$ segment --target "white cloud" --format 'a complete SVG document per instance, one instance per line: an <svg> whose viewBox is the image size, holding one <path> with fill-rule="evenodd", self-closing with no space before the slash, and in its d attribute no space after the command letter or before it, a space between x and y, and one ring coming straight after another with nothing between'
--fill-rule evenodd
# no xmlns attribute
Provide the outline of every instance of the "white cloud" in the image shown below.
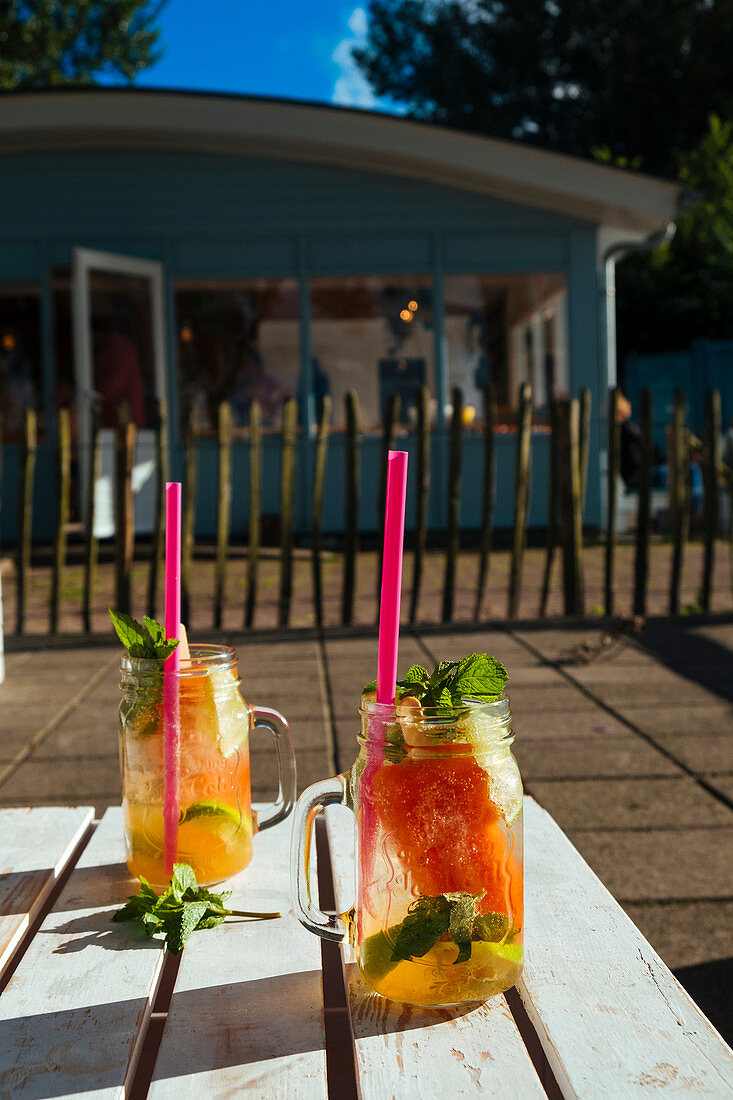
<svg viewBox="0 0 733 1100"><path fill-rule="evenodd" d="M364 8L356 7L348 18L348 26L351 34L340 41L332 54L332 59L339 68L340 72L335 82L331 101L338 105L366 109L374 109L380 106L380 100L375 95L366 79L358 68L351 54L352 48L366 45L367 35L367 14Z"/></svg>

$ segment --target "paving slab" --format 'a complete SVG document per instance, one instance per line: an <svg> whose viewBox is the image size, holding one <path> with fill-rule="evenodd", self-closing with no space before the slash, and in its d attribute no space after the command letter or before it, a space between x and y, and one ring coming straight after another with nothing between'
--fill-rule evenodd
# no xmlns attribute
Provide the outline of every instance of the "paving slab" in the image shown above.
<svg viewBox="0 0 733 1100"><path fill-rule="evenodd" d="M555 681L542 685L529 685L510 682L508 693L513 714L558 712L569 713L576 709L588 709L595 702L586 696L575 686L566 682L558 676Z"/></svg>
<svg viewBox="0 0 733 1100"><path fill-rule="evenodd" d="M513 747L525 783L546 779L620 777L655 777L678 776L683 774L676 765L661 753L636 737L605 738L599 735L591 740L556 737L542 740L518 740Z"/></svg>
<svg viewBox="0 0 733 1100"><path fill-rule="evenodd" d="M719 733L724 731L733 738L733 705L717 700L706 704L694 706L683 703L679 705L656 705L619 703L614 709L622 716L639 729L656 738L657 734L670 735L685 735L692 741L706 731Z"/></svg>
<svg viewBox="0 0 733 1100"><path fill-rule="evenodd" d="M733 836L730 829L717 828L705 828L593 831L574 829L569 832L570 839L617 900L623 903L650 900L710 900L719 899L729 902L733 894L733 860L730 855Z"/></svg>
<svg viewBox="0 0 733 1100"><path fill-rule="evenodd" d="M654 734L654 740L683 764L697 774L706 776L729 773L733 773L733 733L718 733L703 729L692 731L690 736L676 734L658 733Z"/></svg>
<svg viewBox="0 0 733 1100"><path fill-rule="evenodd" d="M5 804L4 799L9 797L16 805L20 799L23 804L44 805L47 797L53 798L62 792L71 804L89 804L84 801L99 796L116 798L118 805L121 797L121 787L119 759L117 753L113 756L87 756L82 759L69 759L49 761L30 760L22 764L0 788L0 803Z"/></svg>
<svg viewBox="0 0 733 1100"><path fill-rule="evenodd" d="M711 777L710 781L712 786L719 791L733 804L733 775ZM731 858L733 861L733 849L731 852Z"/></svg>
<svg viewBox="0 0 733 1100"><path fill-rule="evenodd" d="M595 682L589 685L584 684L576 675L576 670L572 670L570 675L580 685L587 688L598 701L613 708L643 706L673 706L677 701L698 706L720 703L720 698L716 694L701 685L677 677L673 682L657 674L646 679L628 683L622 680L617 680L605 683Z"/></svg>
<svg viewBox="0 0 733 1100"><path fill-rule="evenodd" d="M715 960L733 959L733 900L723 901L678 902L670 901L663 904L653 903L625 903L624 908L671 969L683 966L690 966Z"/></svg>
<svg viewBox="0 0 733 1100"><path fill-rule="evenodd" d="M548 710L541 706L535 711L525 701L520 700L518 706L512 705L513 718L512 725L519 743L529 740L552 740L556 738L595 741L629 736L629 727L609 715L605 710L586 699L580 699L580 706L566 709Z"/></svg>
<svg viewBox="0 0 733 1100"><path fill-rule="evenodd" d="M252 796L255 800L271 802L274 798L277 788L277 762L274 756L262 754L252 761L251 784ZM308 786L333 774L326 752L322 749L300 751L297 758L297 786L299 794Z"/></svg>
<svg viewBox="0 0 733 1100"><path fill-rule="evenodd" d="M657 829L665 827L675 829L705 825L718 825L727 831L729 841L733 846L733 815L727 807L689 778L683 778L562 780L554 781L534 781L529 784L530 791L567 832L579 829Z"/></svg>

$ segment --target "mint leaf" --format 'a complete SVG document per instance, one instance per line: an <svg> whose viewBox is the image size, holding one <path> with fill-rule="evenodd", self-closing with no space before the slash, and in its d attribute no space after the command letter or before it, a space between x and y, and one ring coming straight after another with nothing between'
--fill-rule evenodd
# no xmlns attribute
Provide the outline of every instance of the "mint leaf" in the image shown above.
<svg viewBox="0 0 733 1100"><path fill-rule="evenodd" d="M423 666L417 665L411 666L402 682L405 684L416 683L424 684L428 681L429 677L428 671Z"/></svg>
<svg viewBox="0 0 733 1100"><path fill-rule="evenodd" d="M484 701L494 701L502 695L508 676L505 667L500 662L484 653L473 653L458 663L451 685L451 692L459 701L468 698L475 698Z"/></svg>
<svg viewBox="0 0 733 1100"><path fill-rule="evenodd" d="M362 688L362 695L368 694L376 691L377 687L377 681L373 680Z"/></svg>
<svg viewBox="0 0 733 1100"><path fill-rule="evenodd" d="M271 919L279 917L280 913L259 913L226 909L223 904L231 892L217 894L197 885L194 872L186 864L174 864L174 872L168 888L159 897L145 880L141 878L141 888L138 894L129 897L127 903L111 917L113 921L138 920L148 936L163 934L167 948L174 954L179 954L193 930L217 927L227 916L237 916L258 919Z"/></svg>
<svg viewBox="0 0 733 1100"><path fill-rule="evenodd" d="M450 938L459 948L458 956L454 961L454 965L469 960L471 955L471 949L472 929L474 920L475 900L473 895L466 893L449 893L445 895L451 906L448 933Z"/></svg>
<svg viewBox="0 0 733 1100"><path fill-rule="evenodd" d="M165 640L164 630L160 623L148 616L143 616L143 622L154 645L157 645Z"/></svg>
<svg viewBox="0 0 733 1100"><path fill-rule="evenodd" d="M179 901L184 893L190 888L196 889L196 877L191 867L183 863L176 863L173 868L173 875L171 881L171 889L174 895Z"/></svg>
<svg viewBox="0 0 733 1100"><path fill-rule="evenodd" d="M144 652L149 646L149 637L144 627L136 620L125 613L115 612L110 607L109 612L113 626L122 644L128 651L131 657L139 657L144 656Z"/></svg>
<svg viewBox="0 0 733 1100"><path fill-rule="evenodd" d="M401 923L387 933L392 942L394 961L408 960L412 957L422 958L445 935L449 928L451 906L445 896L441 895L437 897L420 897L410 905L407 915Z"/></svg>
<svg viewBox="0 0 733 1100"><path fill-rule="evenodd" d="M191 901L183 904L180 910L175 913L168 922L166 944L169 951L174 954L180 953L187 939L204 917L208 907L205 902Z"/></svg>
<svg viewBox="0 0 733 1100"><path fill-rule="evenodd" d="M166 639L163 627L155 620L147 616L144 617L144 625L125 613L115 612L110 607L109 612L115 630L120 640L132 658L165 660L173 652L179 643L177 639Z"/></svg>
<svg viewBox="0 0 733 1100"><path fill-rule="evenodd" d="M494 912L490 912L476 916L473 923L472 936L473 940L481 940L491 942L497 942L505 938L509 930L509 920L506 914Z"/></svg>

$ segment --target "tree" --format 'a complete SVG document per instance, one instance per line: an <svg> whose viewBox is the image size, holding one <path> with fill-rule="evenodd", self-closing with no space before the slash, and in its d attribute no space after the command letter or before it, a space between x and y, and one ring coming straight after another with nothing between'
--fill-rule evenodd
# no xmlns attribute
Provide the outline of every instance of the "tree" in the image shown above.
<svg viewBox="0 0 733 1100"><path fill-rule="evenodd" d="M733 0L370 0L367 44L353 55L377 94L406 105L411 116L487 133L493 136L530 141L565 152L589 156L596 147L607 146L613 159L622 157L652 172L671 174L678 152L692 150L704 133L709 112L733 118Z"/></svg>
<svg viewBox="0 0 733 1100"><path fill-rule="evenodd" d="M152 64L159 56L156 46L159 33L155 22L167 0L0 0L0 90L19 90L92 85L101 77L116 78L132 82L138 72Z"/></svg>
<svg viewBox="0 0 733 1100"><path fill-rule="evenodd" d="M698 201L677 219L677 230L673 240L650 256L631 257L620 264L617 276L617 302L619 325L619 362L630 351L645 352L684 349L694 338L727 339L733 337L733 136L733 121L724 122L712 114L706 133L696 149L681 158L679 178Z"/></svg>

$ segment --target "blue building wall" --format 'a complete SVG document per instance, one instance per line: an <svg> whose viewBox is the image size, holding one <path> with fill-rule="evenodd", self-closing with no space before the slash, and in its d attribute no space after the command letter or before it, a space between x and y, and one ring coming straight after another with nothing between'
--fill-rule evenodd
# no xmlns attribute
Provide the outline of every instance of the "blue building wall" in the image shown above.
<svg viewBox="0 0 733 1100"><path fill-rule="evenodd" d="M325 165L252 157L112 149L2 156L0 165L0 281L32 280L41 283L43 308L44 392L48 411L53 409L54 372L51 318L50 268L70 266L73 247L85 247L159 260L165 265L168 313L168 372L171 424L178 424L174 286L176 279L291 276L301 280L301 309L308 310L307 280L314 275L429 273L434 282L436 372L440 407L447 390L440 320L442 277L449 273L564 272L568 287L568 329L571 393L588 385L594 398L586 522L599 525L601 519L600 458L603 444L599 428L606 386L600 344L596 225L557 214L416 180ZM37 538L48 538L53 526L53 482L49 475L54 418L47 416L50 438L40 449L34 532ZM480 518L480 436L467 435L464 460L463 520L466 526L477 526ZM496 526L510 526L514 455L513 436L497 436L498 480ZM337 434L332 437L324 517L325 530L340 528L343 511L343 463L337 459L344 440ZM376 526L376 463L380 442L368 436L362 443L363 480L362 527ZM445 525L445 431L439 427L434 441L430 523L436 528ZM545 524L546 436L534 437L531 524ZM232 524L235 535L247 530L246 446L236 446ZM276 439L265 441L264 512L278 513L278 459ZM299 527L307 530L311 458L308 441L302 440L297 489ZM10 447L3 475L4 541L12 529L18 465ZM197 521L200 534L212 534L215 521L212 494L200 493ZM214 441L201 441L201 485L213 475L216 461ZM172 471L182 473L181 440L173 439ZM308 363L309 353L306 339L301 348L302 367ZM308 314L300 318L307 335Z"/></svg>
<svg viewBox="0 0 733 1100"><path fill-rule="evenodd" d="M640 392L648 387L652 392L655 444L665 450L665 426L672 422L675 388L683 389L687 398L687 423L695 434L702 437L705 426L705 395L709 389L719 389L721 397L721 418L724 432L733 419L733 341L717 341L697 340L686 351L644 355L629 354L624 363L624 376L627 395L632 402L632 415L638 420Z"/></svg>

